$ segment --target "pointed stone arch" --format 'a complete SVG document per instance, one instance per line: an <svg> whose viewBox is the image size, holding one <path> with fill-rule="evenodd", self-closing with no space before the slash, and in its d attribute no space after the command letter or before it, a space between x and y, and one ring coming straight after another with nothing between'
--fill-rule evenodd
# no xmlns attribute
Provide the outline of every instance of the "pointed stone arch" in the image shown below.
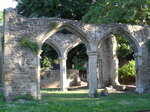
<svg viewBox="0 0 150 112"><path fill-rule="evenodd" d="M142 68L141 66L143 61L141 57L142 57L142 48L138 39L138 38L133 35L129 29L128 31L128 27L130 27L130 25L128 25L118 24L117 27L115 27L112 31L108 32L105 36L101 37L101 38L97 45L98 45L97 47L102 43L100 42L104 42L102 41L108 38L108 37L117 33L118 33L124 37L129 43L132 47L134 51L134 56L136 64L136 75L137 73L136 78L136 91L139 93L143 93L143 87L142 87L143 85L141 79L142 81L142 75L141 70L142 72L141 68Z"/></svg>
<svg viewBox="0 0 150 112"><path fill-rule="evenodd" d="M71 32L72 33L77 35L82 41L85 45L88 51L89 50L91 49L89 43L87 36L83 31L76 26L68 22L69 23L58 23L58 25L56 29L51 30L49 29L46 31L41 35L37 37L37 40L40 46L49 38L56 33L64 29L65 29Z"/></svg>
<svg viewBox="0 0 150 112"><path fill-rule="evenodd" d="M112 29L100 38L100 41L99 39L97 46L98 44L97 48L101 43L101 42L107 38L111 35L113 35L117 33L118 33L124 37L130 44L133 48L134 52L139 53L141 53L142 50L141 49L139 42L134 35L132 35L130 31L129 32L127 28L130 27L128 25L118 24L114 27L112 28L114 29Z"/></svg>
<svg viewBox="0 0 150 112"><path fill-rule="evenodd" d="M53 43L49 40L48 39L44 42L50 46L57 52L58 56L58 57L62 57L62 55L60 49Z"/></svg>

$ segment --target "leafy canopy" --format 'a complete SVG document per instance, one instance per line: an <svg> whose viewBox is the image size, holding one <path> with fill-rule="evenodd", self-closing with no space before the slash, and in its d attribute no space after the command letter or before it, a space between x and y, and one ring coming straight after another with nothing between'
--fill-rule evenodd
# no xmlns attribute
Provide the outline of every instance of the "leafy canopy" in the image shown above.
<svg viewBox="0 0 150 112"><path fill-rule="evenodd" d="M106 23L117 23L119 22L129 24L150 24L150 0L100 0L94 4L91 8L89 12L83 17L83 21L86 22L93 23L97 23L101 24Z"/></svg>
<svg viewBox="0 0 150 112"><path fill-rule="evenodd" d="M133 50L131 46L127 40L123 38L124 37L118 34L114 35L116 36L117 44L117 55L119 60L128 60L133 59L132 53L133 55Z"/></svg>
<svg viewBox="0 0 150 112"><path fill-rule="evenodd" d="M20 1L17 6L17 10L19 14L29 17L58 17L72 19L80 20L83 15L87 12L91 5L92 1L93 0L19 0Z"/></svg>

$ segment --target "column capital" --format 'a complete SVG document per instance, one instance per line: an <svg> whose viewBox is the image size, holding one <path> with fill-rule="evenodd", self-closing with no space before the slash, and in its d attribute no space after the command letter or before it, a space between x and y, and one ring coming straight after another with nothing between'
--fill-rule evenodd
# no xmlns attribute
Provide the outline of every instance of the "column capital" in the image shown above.
<svg viewBox="0 0 150 112"><path fill-rule="evenodd" d="M91 56L98 56L98 52L94 51L91 51L86 53L88 54L86 55Z"/></svg>

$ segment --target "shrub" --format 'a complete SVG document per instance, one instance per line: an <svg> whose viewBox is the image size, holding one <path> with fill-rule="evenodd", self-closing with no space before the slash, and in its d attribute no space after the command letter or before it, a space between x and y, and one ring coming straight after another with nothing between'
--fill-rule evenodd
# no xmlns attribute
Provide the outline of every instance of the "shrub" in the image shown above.
<svg viewBox="0 0 150 112"><path fill-rule="evenodd" d="M136 61L132 60L130 61L123 66L124 67L119 68L118 75L119 73L119 81L125 83L134 82L135 80L136 73L135 62Z"/></svg>
<svg viewBox="0 0 150 112"><path fill-rule="evenodd" d="M52 63L50 62L52 62L48 57L44 56L41 60L41 64L42 70L48 70L52 68Z"/></svg>
<svg viewBox="0 0 150 112"><path fill-rule="evenodd" d="M83 67L86 61L84 60L78 59L78 57L74 57L73 59L74 65L74 69L86 71L86 69L87 68Z"/></svg>

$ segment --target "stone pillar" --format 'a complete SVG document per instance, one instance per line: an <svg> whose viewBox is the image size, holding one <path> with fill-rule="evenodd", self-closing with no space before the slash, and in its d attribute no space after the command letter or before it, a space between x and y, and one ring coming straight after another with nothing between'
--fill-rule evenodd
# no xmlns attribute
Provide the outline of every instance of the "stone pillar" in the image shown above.
<svg viewBox="0 0 150 112"><path fill-rule="evenodd" d="M61 57L59 58L60 62L60 75L61 89L63 91L67 91L67 73L66 62L67 58L65 57Z"/></svg>
<svg viewBox="0 0 150 112"><path fill-rule="evenodd" d="M118 85L119 84L118 77L118 73L119 63L117 55L117 43L116 39L114 35L111 35L109 38L109 44L110 48L109 46L110 50L110 63L109 67L110 71L110 84L114 86Z"/></svg>
<svg viewBox="0 0 150 112"><path fill-rule="evenodd" d="M102 63L102 59L99 55L98 58L98 70L97 74L98 80L98 88L102 88L103 86L103 74Z"/></svg>
<svg viewBox="0 0 150 112"><path fill-rule="evenodd" d="M142 60L143 62L142 57L140 53L134 53L134 55L136 66L136 92L141 93L145 92L144 91L142 80L142 75L141 77L142 71L141 72L142 67Z"/></svg>
<svg viewBox="0 0 150 112"><path fill-rule="evenodd" d="M101 44L98 48L98 66L99 74L98 72L99 76L98 83L98 88L101 88L112 85L113 86L117 85L118 83L119 85L118 78L118 60L116 51L117 49L117 43L116 39L114 35L112 35L107 38L108 39L103 40Z"/></svg>
<svg viewBox="0 0 150 112"><path fill-rule="evenodd" d="M92 98L96 97L97 93L97 87L98 89L97 85L98 87L97 82L97 57L98 53L96 52L89 52L87 53L89 58L88 63L88 67L89 73L88 71L89 75L88 73L89 77L89 97Z"/></svg>

